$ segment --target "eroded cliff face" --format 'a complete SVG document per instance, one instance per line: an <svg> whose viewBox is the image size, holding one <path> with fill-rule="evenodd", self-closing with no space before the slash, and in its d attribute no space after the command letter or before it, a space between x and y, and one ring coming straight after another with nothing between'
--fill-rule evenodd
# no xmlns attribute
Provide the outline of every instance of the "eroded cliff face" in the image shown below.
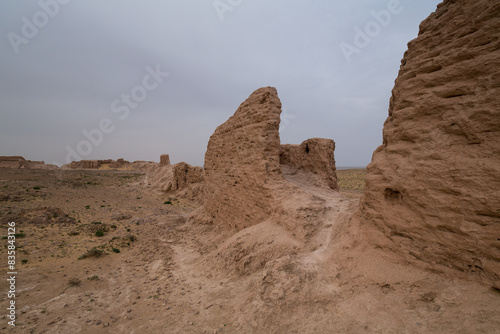
<svg viewBox="0 0 500 334"><path fill-rule="evenodd" d="M204 184L205 188L204 205L205 214L212 220L240 230L253 225L266 219L270 213L273 199L269 188L270 184L281 179L281 171L279 161L279 151L280 147L279 128L281 109L281 104L275 88L267 87L256 90L226 122L219 126L211 137L206 151L204 169Z"/></svg>
<svg viewBox="0 0 500 334"><path fill-rule="evenodd" d="M367 238L377 246L404 256L406 260L422 264L434 270L445 271L452 268L500 287L500 25L500 1L470 0L456 1L448 0L439 5L437 11L421 24L418 38L409 43L395 85L390 103L389 116L384 125L383 144L375 152L368 168L366 192L361 204L362 220L367 230Z"/></svg>

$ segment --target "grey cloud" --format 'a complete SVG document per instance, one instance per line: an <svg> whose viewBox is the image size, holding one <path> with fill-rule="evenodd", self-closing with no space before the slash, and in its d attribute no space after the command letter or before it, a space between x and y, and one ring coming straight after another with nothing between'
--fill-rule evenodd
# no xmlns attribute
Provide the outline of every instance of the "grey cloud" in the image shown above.
<svg viewBox="0 0 500 334"><path fill-rule="evenodd" d="M281 132L282 142L297 143L309 137L328 137L337 141L336 160L340 166L362 166L370 161L372 152L381 142L382 125L387 115L389 97L407 42L416 37L419 23L434 10L439 1L431 0L424 2L401 0L404 11L391 19L391 23L348 63L339 48L340 42L353 43L355 26L362 27L373 18L370 13L386 8L390 0L362 1L266 1L262 0L244 1L220 21L211 0L173 1L79 1L73 0L59 10L28 44L19 46L20 53L15 54L7 37L8 32L20 33L23 15L30 19L40 8L37 2L3 2L0 6L0 53L0 154L19 154L29 159L64 162L67 144L72 147L85 138L81 130L97 128L101 119L110 118L116 127L86 158L116 158L158 160L161 153L169 153L172 160L201 165L209 136L219 124L225 121L252 91L262 86L276 86L286 110L295 116ZM147 98L122 121L110 108L112 102L141 83L148 67L157 65L171 75L156 89L148 92Z"/></svg>

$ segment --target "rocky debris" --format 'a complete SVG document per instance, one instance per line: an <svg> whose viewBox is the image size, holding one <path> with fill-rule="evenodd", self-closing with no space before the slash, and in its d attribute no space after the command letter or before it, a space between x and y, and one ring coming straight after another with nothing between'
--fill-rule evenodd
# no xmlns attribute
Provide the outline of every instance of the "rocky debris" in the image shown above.
<svg viewBox="0 0 500 334"><path fill-rule="evenodd" d="M281 105L276 89L271 87L257 89L245 102L240 105L234 115L216 129L209 141L205 156L204 171L204 180L203 215L205 219L239 230L263 221L270 216L273 198L270 187L273 183L278 182L282 179L279 161L279 152L280 146L279 129Z"/></svg>
<svg viewBox="0 0 500 334"><path fill-rule="evenodd" d="M334 141L330 139L312 138L313 139L308 139L299 145L286 144L280 146L280 165L287 165L293 168L314 173L321 177L330 188L336 190L338 189L336 171L334 156L335 145Z"/></svg>
<svg viewBox="0 0 500 334"><path fill-rule="evenodd" d="M171 162L170 164L170 159L168 154L162 154L160 157L160 165L161 167L166 166L170 166Z"/></svg>
<svg viewBox="0 0 500 334"><path fill-rule="evenodd" d="M447 1L442 3L433 14L421 24L418 38L410 42L403 59L390 103L389 114L384 126L383 143L374 153L372 161L368 168L366 191L361 206L362 219L367 237L376 247L398 255L413 263L418 263L434 271L448 272L454 276L460 271L468 277L500 288L500 74L500 6L498 1L479 0Z"/></svg>

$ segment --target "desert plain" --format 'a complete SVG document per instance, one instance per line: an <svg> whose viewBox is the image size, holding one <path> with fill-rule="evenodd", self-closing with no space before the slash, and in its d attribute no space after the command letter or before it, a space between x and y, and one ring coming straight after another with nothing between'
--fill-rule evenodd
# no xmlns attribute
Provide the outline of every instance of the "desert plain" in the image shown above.
<svg viewBox="0 0 500 334"><path fill-rule="evenodd" d="M366 169L337 170L334 155L336 144L333 139L309 138L298 144L281 143L279 128L282 106L276 87L263 87L253 92L226 122L218 126L208 141L203 168L181 162L172 165L167 154L160 156L160 162L113 160L78 160L59 167L18 157L0 157L0 226L3 243L0 270L9 279L9 271L16 270L14 298L8 291L14 285L7 279L0 280L2 319L0 333L405 333L500 333L500 75L500 5L499 1L445 0L420 26L419 36L408 44L391 97L382 140ZM8 306L15 300L15 326L10 325ZM15 266L6 260L15 242Z"/></svg>

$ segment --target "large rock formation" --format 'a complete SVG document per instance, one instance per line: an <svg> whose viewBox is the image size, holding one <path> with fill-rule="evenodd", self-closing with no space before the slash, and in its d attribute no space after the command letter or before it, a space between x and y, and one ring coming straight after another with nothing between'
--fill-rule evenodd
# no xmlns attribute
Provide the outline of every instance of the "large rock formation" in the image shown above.
<svg viewBox="0 0 500 334"><path fill-rule="evenodd" d="M226 224L237 229L242 229L263 221L270 215L272 198L270 188L272 183L281 179L281 173L279 161L280 140L279 131L281 104L275 88L268 87L257 90L244 102L240 105L234 115L216 129L209 142L205 157L205 186L204 207L205 213L211 220Z"/></svg>
<svg viewBox="0 0 500 334"><path fill-rule="evenodd" d="M338 189L335 163L334 156L335 144L333 140L320 138L313 138L305 141L299 145L285 144L280 146L280 164L288 166L294 169L297 169L313 173L318 175L328 187L335 190Z"/></svg>
<svg viewBox="0 0 500 334"><path fill-rule="evenodd" d="M443 2L433 14L421 24L418 38L410 42L402 63L390 103L389 116L384 125L383 144L375 152L368 170L366 191L362 204L362 218L369 238L376 246L405 256L406 260L422 264L434 270L447 271L451 268L480 277L483 281L500 288L500 46L500 1L478 0L448 0Z"/></svg>

